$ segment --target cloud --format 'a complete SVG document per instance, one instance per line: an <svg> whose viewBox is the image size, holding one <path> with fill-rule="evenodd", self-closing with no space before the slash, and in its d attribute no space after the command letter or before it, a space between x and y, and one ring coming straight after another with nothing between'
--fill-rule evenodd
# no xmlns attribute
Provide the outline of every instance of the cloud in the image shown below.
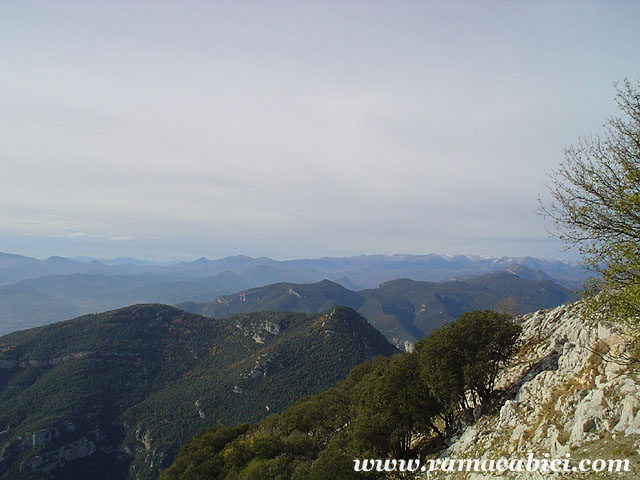
<svg viewBox="0 0 640 480"><path fill-rule="evenodd" d="M17 41L0 46L7 70L1 103L0 140L3 146L0 185L0 228L8 234L42 236L42 249L51 235L74 242L55 248L87 249L86 254L103 257L105 249L126 257L133 250L157 249L157 256L250 254L286 257L368 252L460 252L549 255L557 243L525 240L544 235L543 221L535 213L546 172L560 160L562 150L578 136L594 132L613 111L611 82L622 76L640 76L634 51L618 46L639 44L638 16L621 6L581 5L579 9L553 4L514 7L504 4L491 9L469 2L436 5L422 2L361 4L286 2L276 5L220 3L114 3L23 6L23 2L7 1L0 8L4 31Z"/></svg>
<svg viewBox="0 0 640 480"><path fill-rule="evenodd" d="M115 235L113 234L108 237L110 240L117 241L135 241L135 238L133 237L119 235Z"/></svg>

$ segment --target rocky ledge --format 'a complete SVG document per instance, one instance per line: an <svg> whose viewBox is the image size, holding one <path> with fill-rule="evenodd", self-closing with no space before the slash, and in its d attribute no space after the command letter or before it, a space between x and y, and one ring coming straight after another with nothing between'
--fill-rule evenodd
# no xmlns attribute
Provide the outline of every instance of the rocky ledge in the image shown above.
<svg viewBox="0 0 640 480"><path fill-rule="evenodd" d="M497 405L475 422L461 429L460 434L451 439L441 458L524 458L530 452L541 459L546 453L552 458L564 457L568 454L577 461L581 458L629 458L633 472L624 478L637 478L640 467L640 380L626 354L628 347L627 336L603 322L585 322L581 315L580 303L530 314L516 319L523 329L520 352L499 374L496 387L504 393ZM536 475L531 473L512 473L500 477L514 479L559 478L559 474ZM467 479L492 478L478 473L449 474L446 478ZM613 475L589 473L583 478L621 478L621 474Z"/></svg>

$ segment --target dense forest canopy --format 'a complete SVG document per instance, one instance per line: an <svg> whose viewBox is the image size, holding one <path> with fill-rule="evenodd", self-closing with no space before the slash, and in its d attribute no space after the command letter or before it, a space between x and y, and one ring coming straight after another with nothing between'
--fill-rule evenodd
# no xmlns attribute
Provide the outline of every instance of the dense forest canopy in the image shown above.
<svg viewBox="0 0 640 480"><path fill-rule="evenodd" d="M354 472L354 458L409 458L421 454L422 445L413 441L421 436L437 440L459 415L469 407L480 405L491 397L497 367L513 353L520 330L508 315L487 311L475 311L463 315L454 322L437 330L417 344L414 352L384 358L378 357L353 369L345 380L337 386L318 395L301 399L281 414L269 416L254 426L217 426L201 434L183 448L173 465L161 474L161 480L232 479L284 479L311 480L382 478L380 473Z"/></svg>

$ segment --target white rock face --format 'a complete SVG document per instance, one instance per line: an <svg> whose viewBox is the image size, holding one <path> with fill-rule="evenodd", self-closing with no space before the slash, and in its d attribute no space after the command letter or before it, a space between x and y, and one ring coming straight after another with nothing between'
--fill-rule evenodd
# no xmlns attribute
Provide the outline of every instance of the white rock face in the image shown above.
<svg viewBox="0 0 640 480"><path fill-rule="evenodd" d="M527 315L517 320L524 330L521 336L522 348L509 365L502 369L496 382L496 387L510 391L509 399L503 403L497 415L486 415L460 433L440 457L445 458L497 458L504 456L524 458L529 451L542 458L545 453L557 459L569 453L615 435L629 439L640 455L640 382L637 375L619 358L627 347L625 337L611 327L601 324L586 324L581 317L579 303ZM508 473L499 478L520 479L537 479L532 473ZM478 479L487 478L481 474L464 473L452 478ZM560 478L555 474L545 474L543 478Z"/></svg>
<svg viewBox="0 0 640 480"><path fill-rule="evenodd" d="M291 287L288 289L288 293L295 296L299 298L303 298L303 295L302 295L298 292L292 288Z"/></svg>
<svg viewBox="0 0 640 480"><path fill-rule="evenodd" d="M77 459L91 456L95 454L96 450L95 442L83 437L73 442L65 445L59 448L34 457L26 460L20 465L20 470L25 472L46 474L52 471L62 467L66 464Z"/></svg>
<svg viewBox="0 0 640 480"><path fill-rule="evenodd" d="M194 406L198 414L199 418L204 419L206 418L206 415L203 409L201 400L199 398L197 401L196 399Z"/></svg>
<svg viewBox="0 0 640 480"><path fill-rule="evenodd" d="M247 323L240 320L235 322L235 327L243 331L243 334L252 338L255 343L264 344L268 333L271 337L277 335L281 332L281 328L279 324L273 321L265 320Z"/></svg>

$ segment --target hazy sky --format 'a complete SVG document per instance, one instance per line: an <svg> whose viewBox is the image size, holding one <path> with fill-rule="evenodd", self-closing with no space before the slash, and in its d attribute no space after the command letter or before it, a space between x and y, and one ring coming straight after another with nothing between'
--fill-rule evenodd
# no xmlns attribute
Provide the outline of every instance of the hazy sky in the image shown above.
<svg viewBox="0 0 640 480"><path fill-rule="evenodd" d="M566 257L557 241L550 239L536 210L547 172L562 160L562 151L582 136L597 132L615 111L613 81L640 78L640 2L634 1L237 1L4 1L0 5L0 251L43 257L51 255L135 256L156 259L218 257L233 254L289 258L368 253L462 253Z"/></svg>

